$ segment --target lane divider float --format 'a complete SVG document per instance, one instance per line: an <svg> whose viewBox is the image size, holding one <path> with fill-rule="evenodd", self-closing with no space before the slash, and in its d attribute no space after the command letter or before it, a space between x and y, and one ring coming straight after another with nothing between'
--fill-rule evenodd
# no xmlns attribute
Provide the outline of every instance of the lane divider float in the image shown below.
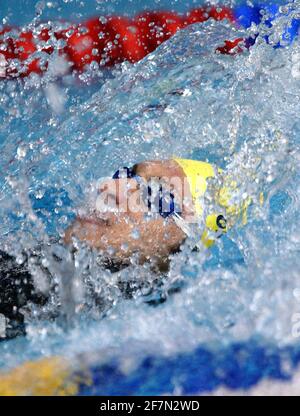
<svg viewBox="0 0 300 416"><path fill-rule="evenodd" d="M253 23L257 25L263 21L267 27L272 27L272 22L278 17L284 15L279 4L255 4L251 6L243 4L233 9L223 6L203 6L192 10L183 15L168 11L147 11L139 14L132 18L121 16L95 17L80 23L59 23L60 29L57 23L42 23L32 30L9 27L0 28L0 78L8 78L25 77L33 73L41 74L47 70L48 66L49 56L56 53L66 61L68 69L82 72L93 62L101 66L111 66L124 61L137 62L153 51L163 42L167 40L179 30L184 28L191 24L204 22L210 19L221 21L226 19L237 27L249 28ZM223 54L234 54L240 52L249 47L255 42L255 38L244 40L240 38L232 40L225 40L223 45L217 48L217 52ZM284 46L290 44L298 34L300 23L299 19L293 18L282 34L281 39L274 47ZM265 39L269 44L269 39L266 35Z"/></svg>

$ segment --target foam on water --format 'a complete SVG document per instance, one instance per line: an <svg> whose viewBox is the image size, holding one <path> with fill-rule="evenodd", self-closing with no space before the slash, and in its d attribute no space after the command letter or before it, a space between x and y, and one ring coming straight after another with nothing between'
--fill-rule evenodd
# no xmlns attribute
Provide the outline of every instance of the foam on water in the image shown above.
<svg viewBox="0 0 300 416"><path fill-rule="evenodd" d="M91 83L80 96L76 91L76 81L71 77L38 79L34 77L24 82L3 82L0 86L2 91L1 108L2 115L1 134L0 243L21 258L21 253L62 234L77 208L82 204L91 182L114 172L118 167L146 159L169 158L174 155L209 160L224 168L225 177L235 179L239 185L234 197L238 202L249 196L253 199L246 226L238 224L207 253L195 253L187 246L173 258L170 271L159 284L147 266L143 267L133 265L117 277L124 281L141 280L148 283L129 300L122 298L115 276L97 266L94 253L79 252L74 263L63 247L55 246L64 262L55 265L46 249L41 253L60 285L59 299L64 299L65 282L73 275L72 298L62 310L67 315L78 315L68 326L62 325L59 317L49 324L48 315L56 316L60 301L54 297L51 304L41 309L32 307L28 317L28 338L0 344L2 366L11 366L29 357L57 354L73 355L88 351L100 351L102 361L112 354L135 357L130 364L137 365L138 357L146 353L165 354L189 350L200 344L221 345L255 336L280 346L297 342L300 276L299 143L300 48L298 40L285 49L275 49L260 37L250 51L232 56L217 55L214 50L226 40L246 35L227 24L209 21L182 31L137 65L124 64L111 75L100 73L97 84ZM91 295L83 290L82 278L101 294L104 303L98 311ZM291 17L282 16L277 26L267 30L273 34L272 42L277 43L280 26L287 23ZM165 298L165 302L153 307L144 301ZM260 193L264 193L264 205L260 204ZM296 13L300 8L297 3L292 3ZM89 275L84 274L88 262L90 269ZM59 114L64 105L67 110L64 114ZM211 209L208 196L206 209ZM212 181L210 187L212 193L215 185Z"/></svg>

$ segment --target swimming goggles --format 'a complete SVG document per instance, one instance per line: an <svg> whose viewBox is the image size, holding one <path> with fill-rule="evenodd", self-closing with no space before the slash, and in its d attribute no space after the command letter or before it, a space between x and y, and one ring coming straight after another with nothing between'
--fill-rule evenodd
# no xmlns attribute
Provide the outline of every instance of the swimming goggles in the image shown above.
<svg viewBox="0 0 300 416"><path fill-rule="evenodd" d="M155 212L160 214L163 218L167 218L172 215L181 215L182 209L176 201L175 198L174 193L169 190L168 191L158 179L155 184L155 190L153 184L148 182L143 178L136 174L132 168L124 167L116 171L112 177L112 179L119 179L124 178L131 179L135 179L139 185L141 192L142 197L145 204L150 212Z"/></svg>

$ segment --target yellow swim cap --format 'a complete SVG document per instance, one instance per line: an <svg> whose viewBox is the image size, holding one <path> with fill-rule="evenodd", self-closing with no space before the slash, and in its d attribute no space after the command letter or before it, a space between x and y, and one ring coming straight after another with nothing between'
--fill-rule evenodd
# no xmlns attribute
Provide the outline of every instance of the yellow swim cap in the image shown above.
<svg viewBox="0 0 300 416"><path fill-rule="evenodd" d="M203 218L203 206L201 203L201 198L203 198L207 188L207 179L216 176L215 168L210 163L193 160L177 158L173 159L183 170L187 178L196 213L199 218ZM201 241L205 247L209 247L213 245L216 238L227 232L227 219L225 219L221 212L219 213L213 213L208 215L205 220L205 228L201 237ZM245 217L242 222L246 222L246 211L251 201L247 200L244 202L242 207L239 205L232 205L230 202L230 196L233 190L238 186L232 181L219 190L217 197L217 201L226 213L226 218L228 215L231 219L242 213ZM218 173L222 173L222 169L218 169ZM186 225L183 230L186 232L187 228ZM181 226L182 222L177 224Z"/></svg>

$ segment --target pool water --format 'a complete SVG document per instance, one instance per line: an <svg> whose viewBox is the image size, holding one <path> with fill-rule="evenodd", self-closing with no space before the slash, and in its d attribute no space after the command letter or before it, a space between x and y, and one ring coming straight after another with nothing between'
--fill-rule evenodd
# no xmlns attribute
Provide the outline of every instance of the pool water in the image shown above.
<svg viewBox="0 0 300 416"><path fill-rule="evenodd" d="M91 184L114 172L119 167L147 159L170 158L174 155L216 163L237 182L236 201L252 198L246 224L237 223L210 251L195 252L187 245L173 257L169 272L158 280L148 267L133 265L119 273L118 278L125 282L142 281L144 289L135 291L132 299L123 299L114 275L98 266L93 253L80 250L74 263L64 247L41 250L46 265L55 270L62 291L67 277L73 277L72 294L60 308L60 292L44 307L31 307L26 313L28 336L0 344L0 367L6 371L27 361L56 356L64 357L67 361L90 369L93 385L80 387L79 394L129 394L196 393L213 391L222 386L232 389L248 388L265 379L289 380L296 373L299 360L300 284L299 135L300 47L297 39L287 48L274 49L282 26L288 24L290 17L284 16L270 28L262 28L263 36L268 30L270 45L260 36L251 50L232 56L214 54L215 49L226 39L249 36L253 27L246 33L225 22L209 22L194 25L180 32L139 63L133 65L126 63L112 70L91 70L83 76L67 75L61 78L49 73L41 79L35 75L25 80L1 81L0 171L0 247L5 247L22 261L22 253L59 238L80 207L93 197ZM82 275L103 298L105 305L99 310L90 293L84 290ZM111 13L112 4L94 2L102 14ZM71 2L58 15L64 17L70 6L75 17L77 2ZM91 14L92 2L86 2L82 14ZM53 250L64 260L53 265ZM124 3L115 2L116 12L124 10ZM90 276L83 275L88 263ZM37 284L42 284L42 276L36 276Z"/></svg>

